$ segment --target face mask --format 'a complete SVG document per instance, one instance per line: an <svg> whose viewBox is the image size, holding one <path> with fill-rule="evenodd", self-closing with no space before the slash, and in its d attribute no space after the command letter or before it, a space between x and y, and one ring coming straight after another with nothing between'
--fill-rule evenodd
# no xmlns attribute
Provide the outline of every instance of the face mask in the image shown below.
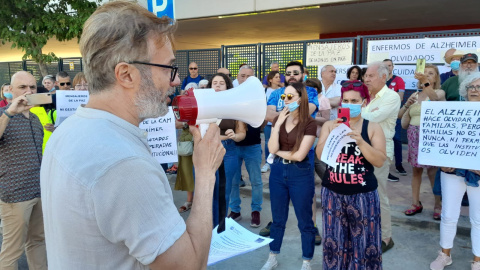
<svg viewBox="0 0 480 270"><path fill-rule="evenodd" d="M288 107L290 112L293 112L294 111L299 107L298 100L296 101L291 103L286 106Z"/></svg>
<svg viewBox="0 0 480 270"><path fill-rule="evenodd" d="M363 104L363 102L360 104L354 104L346 103L342 103L342 108L349 108L350 110L350 117L353 118L359 116L361 112L361 108Z"/></svg>
<svg viewBox="0 0 480 270"><path fill-rule="evenodd" d="M458 60L453 60L455 61L451 61L450 65L451 69L455 71L459 70L460 66L460 61Z"/></svg>
<svg viewBox="0 0 480 270"><path fill-rule="evenodd" d="M13 94L11 93L5 93L3 94L6 99L13 99Z"/></svg>

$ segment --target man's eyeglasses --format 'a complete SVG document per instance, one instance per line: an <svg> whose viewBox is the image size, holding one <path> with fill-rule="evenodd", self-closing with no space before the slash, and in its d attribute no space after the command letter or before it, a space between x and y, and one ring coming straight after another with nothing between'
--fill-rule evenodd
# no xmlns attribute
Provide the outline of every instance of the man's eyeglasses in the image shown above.
<svg viewBox="0 0 480 270"><path fill-rule="evenodd" d="M60 86L65 86L65 85L69 86L72 84L69 82L63 82L58 84L60 84Z"/></svg>
<svg viewBox="0 0 480 270"><path fill-rule="evenodd" d="M293 96L294 97L296 96L292 94L282 94L280 97L281 100L285 100L287 98L288 100L292 100Z"/></svg>
<svg viewBox="0 0 480 270"><path fill-rule="evenodd" d="M300 75L300 71L296 70L293 71L293 75L297 76L295 75ZM284 74L287 76L292 76L292 71L288 71Z"/></svg>
<svg viewBox="0 0 480 270"><path fill-rule="evenodd" d="M355 87L359 87L363 85L363 83L361 82L344 82L343 84L342 82L342 87L347 87L351 85L353 85Z"/></svg>
<svg viewBox="0 0 480 270"><path fill-rule="evenodd" d="M469 85L466 87L467 91L472 91L477 90L475 91L480 92L480 85Z"/></svg>
<svg viewBox="0 0 480 270"><path fill-rule="evenodd" d="M171 76L170 81L172 82L175 80L178 69L178 67L174 66L165 65L159 64L150 63L146 62L134 61L130 61L132 62L128 62L128 64L138 64L154 66L158 67L167 68L171 69Z"/></svg>
<svg viewBox="0 0 480 270"><path fill-rule="evenodd" d="M195 67L191 67L193 68L189 68L189 70L197 70L199 68Z"/></svg>

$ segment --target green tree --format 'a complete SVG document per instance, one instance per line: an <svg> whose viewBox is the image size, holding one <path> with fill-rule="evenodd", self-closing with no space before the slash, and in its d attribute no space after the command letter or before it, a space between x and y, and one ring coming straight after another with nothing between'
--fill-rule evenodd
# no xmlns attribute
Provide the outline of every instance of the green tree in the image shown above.
<svg viewBox="0 0 480 270"><path fill-rule="evenodd" d="M16 47L20 49L25 53L22 58L23 60L30 59L38 63L40 71L43 76L47 75L47 64L58 59L54 52L44 52L43 49L49 39L54 37L60 41L67 41L75 38L79 39L81 35L84 22L94 12L97 7L97 2L86 0L3 0L0 9L0 37L3 45L6 42L12 42L12 48Z"/></svg>

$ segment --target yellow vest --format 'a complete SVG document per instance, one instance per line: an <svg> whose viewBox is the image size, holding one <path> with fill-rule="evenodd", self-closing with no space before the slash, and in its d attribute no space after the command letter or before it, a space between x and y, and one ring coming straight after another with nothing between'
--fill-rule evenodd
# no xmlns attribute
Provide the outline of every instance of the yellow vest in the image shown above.
<svg viewBox="0 0 480 270"><path fill-rule="evenodd" d="M47 114L47 113L43 107L34 107L30 109L30 112L35 114L39 119L42 125L43 126L44 126L48 123L52 124L51 120L50 119ZM44 130L43 128L44 134L42 148L42 154L43 154L46 144L52 133L44 128Z"/></svg>

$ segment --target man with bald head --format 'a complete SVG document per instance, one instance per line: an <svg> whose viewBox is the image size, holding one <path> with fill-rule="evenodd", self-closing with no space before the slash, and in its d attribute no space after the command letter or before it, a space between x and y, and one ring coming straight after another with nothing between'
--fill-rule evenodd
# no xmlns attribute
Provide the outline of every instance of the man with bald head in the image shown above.
<svg viewBox="0 0 480 270"><path fill-rule="evenodd" d="M189 65L189 75L186 77L184 79L182 83L181 88L182 90L186 90L185 88L188 83L193 82L197 84L203 79L205 79L203 77L199 75L198 65L195 62L191 62Z"/></svg>
<svg viewBox="0 0 480 270"><path fill-rule="evenodd" d="M217 73L221 73L226 75L230 77L231 76L230 72L227 68L221 67L223 68L219 68L217 71Z"/></svg>
<svg viewBox="0 0 480 270"><path fill-rule="evenodd" d="M29 111L32 106L28 106L26 95L37 93L36 79L29 72L19 71L12 76L10 88L13 98L11 103L5 107L0 109L0 171L0 209L4 236L0 256L0 269L17 269L19 260L25 248L29 269L47 269L44 230L42 208L40 196L40 169L42 157L43 128L38 117Z"/></svg>

